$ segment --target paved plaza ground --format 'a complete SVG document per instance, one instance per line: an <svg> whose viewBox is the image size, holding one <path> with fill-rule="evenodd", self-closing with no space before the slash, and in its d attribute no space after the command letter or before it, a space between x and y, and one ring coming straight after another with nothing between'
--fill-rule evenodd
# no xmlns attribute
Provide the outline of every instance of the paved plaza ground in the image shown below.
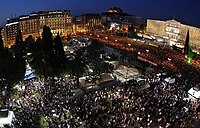
<svg viewBox="0 0 200 128"><path fill-rule="evenodd" d="M137 78L140 74L139 70L138 69L134 67L130 67L122 65L119 65L117 69L115 71L114 69L113 75L116 76L116 79L122 82L128 81L135 78L136 76Z"/></svg>

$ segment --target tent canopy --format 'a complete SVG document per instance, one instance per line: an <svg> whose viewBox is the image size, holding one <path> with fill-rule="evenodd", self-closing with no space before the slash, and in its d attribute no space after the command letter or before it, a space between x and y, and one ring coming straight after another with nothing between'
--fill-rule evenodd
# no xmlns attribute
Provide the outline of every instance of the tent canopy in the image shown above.
<svg viewBox="0 0 200 128"><path fill-rule="evenodd" d="M165 79L166 82L171 84L175 83L175 78L173 78L169 77Z"/></svg>
<svg viewBox="0 0 200 128"><path fill-rule="evenodd" d="M5 124L11 125L14 118L14 112L13 111L9 111L6 109L2 109L4 110L0 110L0 126L7 125Z"/></svg>

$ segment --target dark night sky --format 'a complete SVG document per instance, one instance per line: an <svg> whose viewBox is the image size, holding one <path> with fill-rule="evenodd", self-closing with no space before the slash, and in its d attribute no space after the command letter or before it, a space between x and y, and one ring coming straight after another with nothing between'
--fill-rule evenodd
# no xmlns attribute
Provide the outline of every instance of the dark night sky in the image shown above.
<svg viewBox="0 0 200 128"><path fill-rule="evenodd" d="M65 10L63 9L71 10L72 16L76 15L81 14L84 12L104 12L109 8L114 7L112 6L117 6L121 8L127 12L131 14L139 16L143 18L158 19L165 20L174 18L173 17L173 15L175 15L175 19L181 22L186 24L195 26L200 27L200 0L1 0L0 7L0 23L1 27L6 21L6 17L11 17L11 14L16 14L16 16L22 15L24 14L28 14L33 11L46 10L60 10L58 9Z"/></svg>

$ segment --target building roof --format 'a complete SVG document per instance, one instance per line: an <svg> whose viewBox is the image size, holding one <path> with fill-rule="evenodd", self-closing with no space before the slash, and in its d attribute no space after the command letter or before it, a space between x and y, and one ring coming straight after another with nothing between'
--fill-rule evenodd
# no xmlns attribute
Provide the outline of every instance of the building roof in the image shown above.
<svg viewBox="0 0 200 128"><path fill-rule="evenodd" d="M30 12L31 15L38 14L43 14L47 13L52 14L53 13L57 13L70 12L70 10L52 10L50 11L40 11L34 12L34 10L31 14Z"/></svg>
<svg viewBox="0 0 200 128"><path fill-rule="evenodd" d="M167 22L177 23L180 24L180 22L174 19L170 20L167 20Z"/></svg>
<svg viewBox="0 0 200 128"><path fill-rule="evenodd" d="M7 23L6 26L7 28L7 26L16 25L20 23L18 22L14 22L10 23Z"/></svg>

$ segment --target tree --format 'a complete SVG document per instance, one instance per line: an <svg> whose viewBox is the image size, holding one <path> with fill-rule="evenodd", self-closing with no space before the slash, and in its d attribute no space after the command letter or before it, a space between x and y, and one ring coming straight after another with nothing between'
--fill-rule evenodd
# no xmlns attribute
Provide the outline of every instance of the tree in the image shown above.
<svg viewBox="0 0 200 128"><path fill-rule="evenodd" d="M25 39L25 49L30 52L31 51L35 41L34 40L31 34L30 36L29 34L28 38Z"/></svg>
<svg viewBox="0 0 200 128"><path fill-rule="evenodd" d="M59 34L58 33L55 39L54 38L55 50L55 54L57 61L57 65L60 66L58 67L63 66L65 53L64 54L64 50L61 38Z"/></svg>
<svg viewBox="0 0 200 128"><path fill-rule="evenodd" d="M0 50L1 54L4 49L4 45L3 42L2 35L0 35Z"/></svg>
<svg viewBox="0 0 200 128"><path fill-rule="evenodd" d="M188 56L189 52L190 52L189 39L189 30L187 31L186 40L184 46L184 53L183 54L187 56Z"/></svg>
<svg viewBox="0 0 200 128"><path fill-rule="evenodd" d="M81 49L78 49L74 55L72 53L71 55L66 62L66 66L65 71L69 72L71 75L76 76L77 87L80 88L79 79L81 75L85 73L86 62L85 64L83 56Z"/></svg>
<svg viewBox="0 0 200 128"><path fill-rule="evenodd" d="M34 43L31 49L32 57L33 57L31 62L30 63L33 69L34 68L36 70L36 74L39 76L42 75L46 76L45 69L45 64L42 60L44 59L43 55L42 46L42 41L39 37L36 42L37 43Z"/></svg>
<svg viewBox="0 0 200 128"><path fill-rule="evenodd" d="M49 66L45 68L51 69L53 69L48 71L54 71L52 72L46 72L50 75L55 75L56 71L55 72L56 65L55 67L56 63L56 60L54 51L53 40L53 36L51 32L51 30L48 26L44 25L43 29L42 38L42 54L43 58L42 61L46 64L44 65Z"/></svg>
<svg viewBox="0 0 200 128"><path fill-rule="evenodd" d="M2 37L0 34L0 82L1 80L0 85L1 89L2 88L6 86L7 86L7 91L10 92L9 90L11 89L11 83L17 82L18 81L18 77L15 76L17 76L15 68L16 66L15 67L15 63L12 53L6 48L5 50L3 43Z"/></svg>
<svg viewBox="0 0 200 128"><path fill-rule="evenodd" d="M0 76L2 79L3 75L3 69L5 57L4 54L4 48L3 44L2 35L0 35Z"/></svg>
<svg viewBox="0 0 200 128"><path fill-rule="evenodd" d="M49 51L49 52L53 50L53 36L51 32L51 30L48 26L44 25L42 34L42 38L44 47L45 50Z"/></svg>
<svg viewBox="0 0 200 128"><path fill-rule="evenodd" d="M97 40L93 40L90 46L89 47L90 50L99 50L103 48L103 44L98 42Z"/></svg>
<svg viewBox="0 0 200 128"><path fill-rule="evenodd" d="M133 38L142 38L140 37L139 37L135 31L135 29L134 25L131 25L128 29L128 34L127 32L128 37Z"/></svg>
<svg viewBox="0 0 200 128"><path fill-rule="evenodd" d="M18 78L18 80L22 80L24 77L26 69L25 68L26 64L25 66L25 58L24 60L25 52L24 41L23 41L21 32L19 29L18 31L15 44L14 47L14 54L15 64L16 78Z"/></svg>
<svg viewBox="0 0 200 128"><path fill-rule="evenodd" d="M139 27L140 32L144 33L145 31L145 25L143 24L142 23Z"/></svg>
<svg viewBox="0 0 200 128"><path fill-rule="evenodd" d="M75 67L76 74L76 78L77 86L79 89L80 85L79 81L80 75L80 69L81 63L82 53L80 49L79 49L76 54L75 59L75 63L76 69Z"/></svg>
<svg viewBox="0 0 200 128"><path fill-rule="evenodd" d="M53 42L53 36L49 27L45 25L43 28L42 37L42 39L40 38L37 39L36 43L34 43L31 51L32 53L33 58L31 64L34 69L35 69L37 74L40 75L44 75L44 77L51 76L55 75L56 73L56 65L57 61L56 59L54 47Z"/></svg>

